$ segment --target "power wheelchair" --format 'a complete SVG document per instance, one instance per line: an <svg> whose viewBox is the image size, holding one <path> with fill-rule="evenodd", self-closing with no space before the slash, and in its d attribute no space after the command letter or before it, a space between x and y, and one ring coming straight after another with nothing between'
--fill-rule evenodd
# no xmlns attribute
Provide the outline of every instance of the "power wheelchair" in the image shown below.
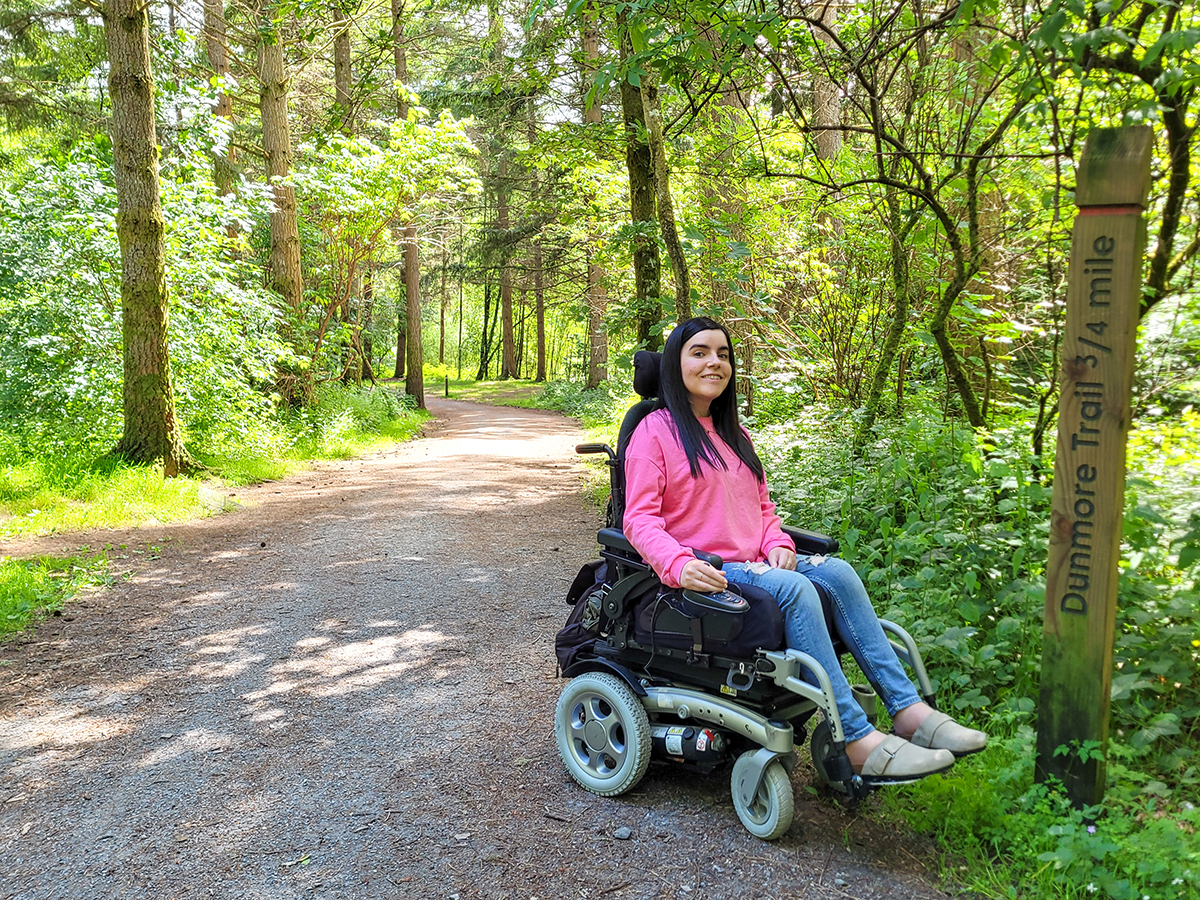
<svg viewBox="0 0 1200 900"><path fill-rule="evenodd" d="M556 743L567 770L584 789L601 796L617 796L639 783L653 757L708 773L732 761L731 790L735 811L747 831L764 840L775 840L789 830L795 810L791 774L797 763L796 745L805 742L807 721L819 710L823 720L812 730L811 755L819 782L856 803L872 790L852 769L829 676L813 657L783 645L782 617L771 595L742 586L714 595L665 588L622 533L625 449L636 427L657 405L660 354L641 350L635 356L634 390L643 398L624 415L615 452L606 444L577 445L578 454L606 453L612 486L605 527L598 532L601 559L583 568L567 599L575 606L556 644L563 676L571 679L561 694L555 712ZM924 699L936 708L934 692L914 640L901 626L880 619L896 655L912 670ZM801 555L834 554L839 542L824 534L784 527ZM853 685L856 698L873 721L876 695L869 685ZM823 597L836 651L843 652L834 630L827 597ZM720 569L721 558L696 550L697 555Z"/></svg>

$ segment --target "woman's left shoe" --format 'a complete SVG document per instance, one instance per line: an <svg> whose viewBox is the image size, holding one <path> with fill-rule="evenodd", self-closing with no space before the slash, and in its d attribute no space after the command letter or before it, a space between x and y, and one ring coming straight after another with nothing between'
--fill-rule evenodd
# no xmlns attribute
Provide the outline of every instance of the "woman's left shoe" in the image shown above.
<svg viewBox="0 0 1200 900"><path fill-rule="evenodd" d="M943 749L951 751L956 758L979 752L986 747L987 736L984 732L960 725L949 716L934 709L921 723L912 736L907 738L913 745L930 749Z"/></svg>

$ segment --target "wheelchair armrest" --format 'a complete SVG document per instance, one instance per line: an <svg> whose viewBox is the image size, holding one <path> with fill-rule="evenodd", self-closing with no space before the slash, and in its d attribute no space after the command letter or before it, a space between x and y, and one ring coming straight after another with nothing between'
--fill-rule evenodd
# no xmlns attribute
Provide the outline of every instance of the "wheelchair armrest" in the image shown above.
<svg viewBox="0 0 1200 900"><path fill-rule="evenodd" d="M797 553L811 555L817 554L826 555L832 555L838 552L840 545L837 539L827 535L805 529L798 529L783 525L782 531L795 542Z"/></svg>
<svg viewBox="0 0 1200 900"><path fill-rule="evenodd" d="M624 535L620 529L608 527L600 530L597 536L598 543L607 549L619 551L635 558L640 558L640 555Z"/></svg>
<svg viewBox="0 0 1200 900"><path fill-rule="evenodd" d="M607 549L619 551L636 559L642 558L638 552L620 530L615 528L604 528L599 531L597 537L599 543ZM693 548L692 551L698 559L705 561L717 569L722 569L723 561L720 556Z"/></svg>

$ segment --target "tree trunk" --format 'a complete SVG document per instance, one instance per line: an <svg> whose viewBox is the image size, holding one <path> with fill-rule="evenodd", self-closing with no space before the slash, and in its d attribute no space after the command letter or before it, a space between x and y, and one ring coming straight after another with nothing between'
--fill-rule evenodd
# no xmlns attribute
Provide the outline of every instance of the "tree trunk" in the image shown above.
<svg viewBox="0 0 1200 900"><path fill-rule="evenodd" d="M404 0L391 0L394 67L398 93L397 100L397 108L398 120L407 121L410 105L408 101L406 39L404 27L404 21L405 9Z"/></svg>
<svg viewBox="0 0 1200 900"><path fill-rule="evenodd" d="M544 316L545 300L542 246L539 233L533 237L531 266L533 279L535 310L535 334L537 354L535 381L541 383L546 381ZM529 146L533 147L536 143L538 134L534 103L531 97L527 103L527 137ZM537 167L530 170L530 205L536 210L540 197L540 185Z"/></svg>
<svg viewBox="0 0 1200 900"><path fill-rule="evenodd" d="M352 74L351 63L350 16L335 3L333 7L333 13L339 20L334 38L334 71L335 99L334 122L343 134L350 135L354 132L351 109Z"/></svg>
<svg viewBox="0 0 1200 900"><path fill-rule="evenodd" d="M841 150L842 137L840 129L841 119L841 89L838 83L823 71L814 74L813 91L813 119L818 129L815 138L818 159L822 161L832 161ZM814 29L816 37L821 46L835 53L834 36L837 30L837 8L833 3L827 3L821 8L820 19L825 29Z"/></svg>
<svg viewBox="0 0 1200 900"><path fill-rule="evenodd" d="M630 186L631 220L634 225L656 223L653 164L649 146L639 137L645 130L645 114L639 89L623 78L620 85L625 134L626 160ZM649 236L640 236L635 239L633 258L635 274L635 307L638 341L649 349L656 350L662 345L662 334L656 327L662 316L661 298L661 267L657 242ZM617 16L621 39L621 55L628 60L633 54L624 10L619 10Z"/></svg>
<svg viewBox="0 0 1200 900"><path fill-rule="evenodd" d="M587 268L588 350L588 367L586 387L591 390L607 379L607 336L605 322L607 299L605 287L606 273L602 266L593 262L590 253ZM589 108L586 103L586 95L599 64L599 35L597 6L593 2L582 16L582 42L584 65L584 92L585 98L583 116L585 128L598 129L601 123L601 98L597 97ZM539 372L545 372L545 349L543 340L539 345ZM544 333L540 319L544 312L539 305L539 334ZM599 239L594 232L590 237L593 244Z"/></svg>
<svg viewBox="0 0 1200 900"><path fill-rule="evenodd" d="M418 408L425 409L423 382L423 352L421 326L420 276L417 227L415 222L407 222L403 231L403 246L407 343L407 362L406 393L417 398ZM395 76L399 89L396 112L401 120L407 120L410 110L406 85L408 80L406 45L404 26L405 6L403 0L392 0L392 29Z"/></svg>
<svg viewBox="0 0 1200 900"><path fill-rule="evenodd" d="M517 377L514 340L510 250L505 246L501 251L500 292L501 336L502 346L500 380ZM508 179L508 161L506 152L502 149L499 156L498 171L499 184L497 191L497 229L502 232L506 232L510 229Z"/></svg>
<svg viewBox="0 0 1200 900"><path fill-rule="evenodd" d="M516 331L514 360L515 364L514 369L518 378L522 376L524 369L525 336L526 332L525 328L528 304L528 290L523 286L519 291L517 298L515 331Z"/></svg>
<svg viewBox="0 0 1200 900"><path fill-rule="evenodd" d="M675 282L675 315L678 323L691 317L691 288L687 262L678 236L670 190L669 166L666 159L660 102L656 77L647 71L641 78L641 95L649 142L656 201L659 222Z"/></svg>
<svg viewBox="0 0 1200 900"><path fill-rule="evenodd" d="M364 272L362 279L362 319L360 327L361 343L361 352L365 376L374 384L376 380L373 362L373 344L372 335L374 292L373 272L368 267Z"/></svg>
<svg viewBox="0 0 1200 900"><path fill-rule="evenodd" d="M407 369L405 392L415 398L418 409L426 409L423 382L423 353L421 319L419 253L416 225L410 223L405 229L404 245L403 250L406 293Z"/></svg>
<svg viewBox="0 0 1200 900"><path fill-rule="evenodd" d="M878 418L883 394L908 323L910 280L906 241L910 229L902 226L900 215L900 201L894 190L888 190L885 200L888 212L888 225L890 233L892 278L895 297L893 315L883 349L877 363L865 405L864 414L856 430L853 446L855 453L860 453L871 440L873 427Z"/></svg>
<svg viewBox="0 0 1200 900"><path fill-rule="evenodd" d="M396 357L393 378L398 380L405 377L406 362L407 312L407 301L403 303L397 302L397 336Z"/></svg>
<svg viewBox="0 0 1200 900"><path fill-rule="evenodd" d="M192 465L183 445L176 416L168 348L168 298L165 274L165 229L159 193L158 144L155 125L154 90L149 51L149 22L145 5L137 0L105 0L103 15L109 62L109 89L112 102L112 138L115 183L118 197L117 228L122 260L122 311L124 432L115 452L137 463L152 463L162 458L167 478Z"/></svg>
<svg viewBox="0 0 1200 900"><path fill-rule="evenodd" d="M448 252L443 241L442 260L440 279L440 305L439 328L439 348L438 359L439 365L445 365L446 320L446 313L448 301L446 290L446 286L448 262Z"/></svg>
<svg viewBox="0 0 1200 900"><path fill-rule="evenodd" d="M475 381L486 380L488 373L488 364L490 357L489 346L492 339L489 335L489 318L491 311L491 281L486 279L484 286L483 312L480 346L480 362Z"/></svg>
<svg viewBox="0 0 1200 900"><path fill-rule="evenodd" d="M537 347L537 357L535 381L540 383L547 381L546 366L545 314L545 298L542 253L540 242L535 242L533 253L536 343Z"/></svg>
<svg viewBox="0 0 1200 900"><path fill-rule="evenodd" d="M295 189L285 181L290 174L292 156L288 115L288 86L284 63L283 49L274 19L276 8L273 3L267 3L259 9L259 41L257 47L263 146L267 159L267 175L272 184L274 208L270 215L271 250L270 265L272 286L284 298L286 322L283 332L286 339L299 339L295 332L303 317L303 287ZM288 402L306 402L311 396L311 372L306 370L300 373L281 373L280 389Z"/></svg>
<svg viewBox="0 0 1200 900"><path fill-rule="evenodd" d="M818 130L815 136L816 154L819 166L826 171L830 170L832 163L840 152L842 143L841 122L841 89L838 83L825 72L814 73L813 94L813 121ZM833 211L841 197L841 192L834 192L829 195L827 203L820 208L818 219L828 237L823 243L841 236L844 228L842 220ZM827 29L815 29L817 40L824 47L835 53L834 36L830 32L836 33L837 7L828 2L821 10L821 21ZM825 254L827 259L842 261L840 248L831 254Z"/></svg>
<svg viewBox="0 0 1200 900"><path fill-rule="evenodd" d="M204 35L209 63L214 75L221 79L227 78L230 71L226 20L223 0L204 0ZM234 169L236 161L232 140L223 156L217 156L214 162L213 172L214 182L220 194L224 195L233 193ZM231 97L223 88L218 92L214 115L232 124L233 118ZM231 226L235 233L236 228Z"/></svg>

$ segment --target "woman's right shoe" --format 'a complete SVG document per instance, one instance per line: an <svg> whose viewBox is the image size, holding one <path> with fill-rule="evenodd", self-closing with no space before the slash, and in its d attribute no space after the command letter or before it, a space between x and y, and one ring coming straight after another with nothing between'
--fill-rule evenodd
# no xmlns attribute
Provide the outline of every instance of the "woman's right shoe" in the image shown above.
<svg viewBox="0 0 1200 900"><path fill-rule="evenodd" d="M906 739L921 748L949 750L956 758L979 752L986 747L987 736L984 732L962 726L944 713L933 710L922 722L911 737Z"/></svg>
<svg viewBox="0 0 1200 900"><path fill-rule="evenodd" d="M921 748L895 735L888 735L869 755L859 771L864 783L871 785L900 784L910 783L930 775L945 771L953 766L955 757L949 750Z"/></svg>

